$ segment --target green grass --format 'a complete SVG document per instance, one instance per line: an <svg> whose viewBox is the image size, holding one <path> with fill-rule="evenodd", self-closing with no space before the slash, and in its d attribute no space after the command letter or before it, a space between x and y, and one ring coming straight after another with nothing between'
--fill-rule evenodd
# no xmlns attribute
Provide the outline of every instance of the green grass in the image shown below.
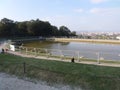
<svg viewBox="0 0 120 90"><path fill-rule="evenodd" d="M23 69L23 62L27 63L26 64L26 72L25 76L31 78L39 80L43 80L49 83L60 83L65 84L76 85L88 90L120 90L120 68L118 67L108 67L92 65L80 64L76 63L64 62L48 60L37 59L31 58L25 58L17 56L6 54L0 54L0 71L3 72L10 73L8 74L13 74L20 77L24 76Z"/></svg>

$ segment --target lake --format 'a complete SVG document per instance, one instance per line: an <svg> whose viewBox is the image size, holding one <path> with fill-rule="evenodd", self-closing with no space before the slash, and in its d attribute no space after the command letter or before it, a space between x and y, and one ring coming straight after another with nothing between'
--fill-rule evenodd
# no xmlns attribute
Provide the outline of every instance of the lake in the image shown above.
<svg viewBox="0 0 120 90"><path fill-rule="evenodd" d="M75 42L58 42L42 41L29 41L31 42L26 42L25 41L24 46L29 47L42 48L53 49L62 50L62 53L66 55L77 56L78 56L78 53L77 53L79 50L79 56L82 57L88 58L91 59L98 59L98 55L99 55L99 59L104 60L120 60L120 45L118 44L101 44L91 43ZM57 52L51 52L54 54L60 54Z"/></svg>

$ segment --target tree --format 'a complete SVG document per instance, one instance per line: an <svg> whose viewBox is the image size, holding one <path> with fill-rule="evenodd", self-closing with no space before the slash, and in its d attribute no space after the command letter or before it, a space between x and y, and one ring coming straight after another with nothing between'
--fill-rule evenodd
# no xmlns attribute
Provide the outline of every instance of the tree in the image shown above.
<svg viewBox="0 0 120 90"><path fill-rule="evenodd" d="M59 29L60 34L61 36L65 36L69 37L71 33L71 31L65 26L61 26Z"/></svg>
<svg viewBox="0 0 120 90"><path fill-rule="evenodd" d="M15 22L12 20L6 18L2 18L4 19L1 19L0 24L0 37L6 37L21 36L48 36L46 37L53 36L68 36L66 37L72 36L76 34L76 32L71 32L66 26L62 26L58 29L56 26L52 26L48 21L42 21L38 19L34 20L19 22Z"/></svg>
<svg viewBox="0 0 120 90"><path fill-rule="evenodd" d="M71 36L76 36L76 32L74 31L72 31L71 34Z"/></svg>
<svg viewBox="0 0 120 90"><path fill-rule="evenodd" d="M17 29L16 27L17 31L17 35L20 36L28 36L27 25L27 21L23 21L25 22L16 22L16 25Z"/></svg>
<svg viewBox="0 0 120 90"><path fill-rule="evenodd" d="M14 23L14 21L6 18L2 18L4 19L1 19L1 23L5 24L9 24Z"/></svg>
<svg viewBox="0 0 120 90"><path fill-rule="evenodd" d="M37 20L33 20L27 23L27 29L29 34L33 36L52 36L52 27L49 22L45 22L41 21L38 19Z"/></svg>
<svg viewBox="0 0 120 90"><path fill-rule="evenodd" d="M56 26L52 26L52 36L59 36L60 35L59 32L58 28Z"/></svg>
<svg viewBox="0 0 120 90"><path fill-rule="evenodd" d="M6 36L4 37L8 36L6 37L10 36L14 36L15 35L14 31L15 33L15 25L14 21L6 18L3 18L0 22L0 36L3 36L1 37Z"/></svg>

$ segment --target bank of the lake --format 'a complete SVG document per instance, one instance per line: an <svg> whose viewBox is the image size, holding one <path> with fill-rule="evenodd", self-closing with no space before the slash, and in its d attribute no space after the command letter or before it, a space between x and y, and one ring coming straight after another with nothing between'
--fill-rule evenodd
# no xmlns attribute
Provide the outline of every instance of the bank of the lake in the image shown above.
<svg viewBox="0 0 120 90"><path fill-rule="evenodd" d="M64 62L48 60L38 59L21 57L13 55L7 54L0 54L0 71L3 72L16 75L17 76L22 77L24 76L35 79L40 80L46 81L47 83L60 84L67 84L75 86L79 86L85 90L119 90L120 88L120 68L100 66L92 65L80 64L76 63ZM23 62L27 63L26 64L26 70L25 74L23 73L24 69L23 66L24 66Z"/></svg>
<svg viewBox="0 0 120 90"><path fill-rule="evenodd" d="M50 52L50 53L49 57L50 55L53 56L57 56L61 58L60 56L64 56L64 60L67 57L73 57L73 56L78 59L78 57L86 59L102 60L115 61L120 61L120 44L110 44L96 43L80 42L71 41L69 42L63 42L59 41L61 42L47 41L30 41L32 42L27 42L23 43L23 46L27 48L27 52L31 52L31 49L33 50L34 52L34 48L36 48L36 52L38 56L42 54L42 53L39 52L45 51L45 56L46 54L46 53ZM29 47L32 48L30 49L29 48Z"/></svg>
<svg viewBox="0 0 120 90"><path fill-rule="evenodd" d="M74 42L72 41L77 42L84 42L97 43L102 43L115 44L120 44L120 40L110 40L96 39L85 39L71 38L55 38L55 41L66 42L72 42L70 41Z"/></svg>

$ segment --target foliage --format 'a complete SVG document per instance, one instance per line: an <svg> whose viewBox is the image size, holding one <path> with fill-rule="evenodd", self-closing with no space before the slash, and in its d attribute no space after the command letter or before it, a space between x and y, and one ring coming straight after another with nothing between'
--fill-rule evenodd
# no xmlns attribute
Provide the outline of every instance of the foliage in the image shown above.
<svg viewBox="0 0 120 90"><path fill-rule="evenodd" d="M47 21L42 21L38 19L34 20L20 22L16 22L12 20L6 18L2 18L4 19L1 19L0 24L0 37L14 37L12 36L16 37L31 36L48 36L46 37L53 36L72 36L76 35L75 31L74 33L69 30L66 26L62 26L58 29L57 27L52 25Z"/></svg>

